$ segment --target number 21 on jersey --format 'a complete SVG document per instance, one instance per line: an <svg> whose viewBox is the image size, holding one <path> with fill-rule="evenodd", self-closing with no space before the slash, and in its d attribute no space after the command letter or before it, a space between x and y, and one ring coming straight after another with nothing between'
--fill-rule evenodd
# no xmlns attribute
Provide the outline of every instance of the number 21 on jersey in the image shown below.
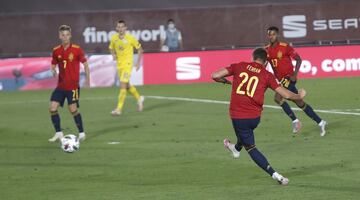
<svg viewBox="0 0 360 200"><path fill-rule="evenodd" d="M243 78L241 83L239 85L237 89L236 93L242 95L246 95L250 97L253 97L255 93L259 80L260 79L256 76L253 76L249 77L248 73L244 72L243 72L238 76L241 78Z"/></svg>

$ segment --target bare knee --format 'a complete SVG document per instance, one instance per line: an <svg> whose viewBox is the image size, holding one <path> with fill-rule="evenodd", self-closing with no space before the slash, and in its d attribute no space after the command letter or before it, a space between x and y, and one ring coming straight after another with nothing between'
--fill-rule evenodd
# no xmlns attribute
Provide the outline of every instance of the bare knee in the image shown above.
<svg viewBox="0 0 360 200"><path fill-rule="evenodd" d="M120 88L123 89L129 89L130 87L129 83L121 82L120 84Z"/></svg>
<svg viewBox="0 0 360 200"><path fill-rule="evenodd" d="M70 113L73 115L76 115L78 112L77 106L75 105L70 105L68 108Z"/></svg>
<svg viewBox="0 0 360 200"><path fill-rule="evenodd" d="M306 105L304 101L302 100L297 100L293 102L300 108L302 108Z"/></svg>
<svg viewBox="0 0 360 200"><path fill-rule="evenodd" d="M57 112L59 104L58 106L58 103L52 102L51 102L49 107L49 111L50 113L54 113Z"/></svg>
<svg viewBox="0 0 360 200"><path fill-rule="evenodd" d="M281 105L284 101L284 99L280 97L275 97L274 100L278 105Z"/></svg>
<svg viewBox="0 0 360 200"><path fill-rule="evenodd" d="M278 94L276 93L275 92L274 101L279 105L280 105L284 102L284 98Z"/></svg>

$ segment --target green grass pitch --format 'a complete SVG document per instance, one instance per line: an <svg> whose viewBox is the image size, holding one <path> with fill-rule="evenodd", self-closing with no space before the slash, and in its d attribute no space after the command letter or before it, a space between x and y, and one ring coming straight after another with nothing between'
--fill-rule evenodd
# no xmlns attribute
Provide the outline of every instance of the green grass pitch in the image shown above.
<svg viewBox="0 0 360 200"><path fill-rule="evenodd" d="M0 93L0 199L7 200L30 199L42 200L73 199L81 200L170 199L217 199L221 200L230 199L360 199L360 133L359 129L360 95L359 78L344 78L340 79L314 79L300 80L297 86L307 88L308 95L305 100L315 109L352 112L356 115L346 115L330 113L318 113L321 117L328 121L328 134L320 139L318 126L301 111L295 111L303 125L300 135L293 137L291 131L291 122L282 110L265 108L260 125L255 132L257 146L266 156L275 169L290 179L289 187L280 186L252 162L246 151L243 151L240 159L234 160L223 147L222 141L226 136L235 141L235 137L228 115L228 105L219 104L153 99L146 99L144 112L140 113L136 112L136 104L132 97L127 98L123 115L115 118L110 116L110 111L114 108L118 91L116 88L84 89L81 93L81 111L88 140L81 144L79 151L69 154L62 152L58 143L50 143L46 140L54 134L48 112L48 101L51 91L7 92ZM215 84L170 85L137 87L143 95L197 98L195 99L229 100L230 86ZM72 117L66 108L60 111L62 128L66 134L77 133ZM269 90L266 96L266 105L273 105L273 92ZM119 142L119 144L107 144L110 142Z"/></svg>

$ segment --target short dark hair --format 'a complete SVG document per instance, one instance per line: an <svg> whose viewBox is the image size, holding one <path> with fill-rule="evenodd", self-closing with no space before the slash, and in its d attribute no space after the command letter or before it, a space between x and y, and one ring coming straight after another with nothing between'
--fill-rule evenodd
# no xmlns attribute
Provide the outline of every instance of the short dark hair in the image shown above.
<svg viewBox="0 0 360 200"><path fill-rule="evenodd" d="M265 63L267 59L267 53L265 49L263 48L257 48L253 51L252 55L253 57L253 60L258 60L258 59L262 60Z"/></svg>
<svg viewBox="0 0 360 200"><path fill-rule="evenodd" d="M170 22L174 23L174 20L170 18L170 19L167 20L167 23L171 23Z"/></svg>
<svg viewBox="0 0 360 200"><path fill-rule="evenodd" d="M122 24L126 25L126 22L123 20L118 20L118 23L122 23Z"/></svg>
<svg viewBox="0 0 360 200"><path fill-rule="evenodd" d="M71 27L68 25L61 25L60 27L59 25L58 31L60 32L64 31L68 31L71 32Z"/></svg>
<svg viewBox="0 0 360 200"><path fill-rule="evenodd" d="M279 28L275 26L270 26L267 30L268 34L270 30L271 31L274 31L278 33L279 32Z"/></svg>

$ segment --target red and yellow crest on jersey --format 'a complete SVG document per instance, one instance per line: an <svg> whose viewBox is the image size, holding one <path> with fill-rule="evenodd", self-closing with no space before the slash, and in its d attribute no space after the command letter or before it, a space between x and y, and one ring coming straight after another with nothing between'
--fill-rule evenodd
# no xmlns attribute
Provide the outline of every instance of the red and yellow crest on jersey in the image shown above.
<svg viewBox="0 0 360 200"><path fill-rule="evenodd" d="M74 54L72 52L68 55L68 59L71 63L72 62L74 58Z"/></svg>

